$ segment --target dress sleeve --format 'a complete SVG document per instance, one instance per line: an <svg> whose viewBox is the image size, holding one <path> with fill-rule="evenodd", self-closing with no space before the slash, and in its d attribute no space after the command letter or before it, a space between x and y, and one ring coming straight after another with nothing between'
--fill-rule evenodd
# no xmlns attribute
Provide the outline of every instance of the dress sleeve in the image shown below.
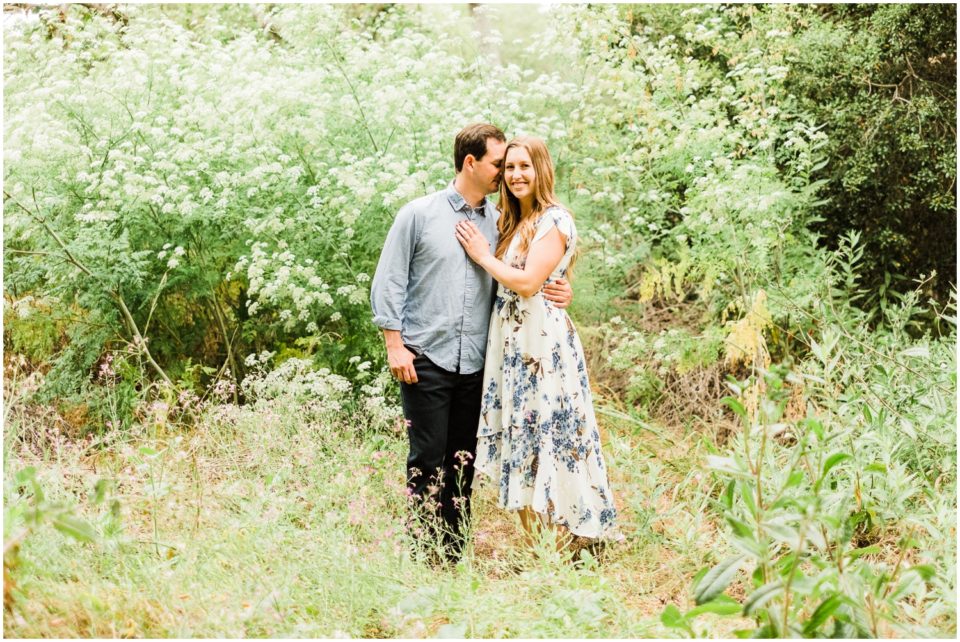
<svg viewBox="0 0 960 642"><path fill-rule="evenodd" d="M556 227L566 239L566 244L568 248L576 235L575 226L571 214L565 210L559 207L551 207L541 216L537 223L534 237L531 244L546 236L550 229Z"/></svg>

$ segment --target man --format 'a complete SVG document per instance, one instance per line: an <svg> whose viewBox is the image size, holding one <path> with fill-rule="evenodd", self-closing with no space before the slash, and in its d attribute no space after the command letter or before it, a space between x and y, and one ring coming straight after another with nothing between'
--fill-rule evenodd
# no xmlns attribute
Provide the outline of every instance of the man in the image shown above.
<svg viewBox="0 0 960 642"><path fill-rule="evenodd" d="M463 220L474 221L493 248L497 244L497 207L486 197L499 189L506 139L502 131L490 124L473 124L457 133L454 148L456 179L444 190L414 200L401 208L389 232L370 289L375 324L383 330L390 370L400 382L402 402L409 436L408 484L413 500L420 504L418 512L431 535L439 537L450 560L458 559L463 547L474 470L472 462L476 447L488 326L497 283L467 257L455 236L456 223ZM568 282L560 280L543 286L544 297L565 308L573 297Z"/></svg>

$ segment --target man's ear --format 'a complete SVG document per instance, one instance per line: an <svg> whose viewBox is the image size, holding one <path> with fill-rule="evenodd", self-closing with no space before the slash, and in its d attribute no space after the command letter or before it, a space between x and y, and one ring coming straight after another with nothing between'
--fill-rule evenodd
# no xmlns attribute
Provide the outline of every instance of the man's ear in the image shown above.
<svg viewBox="0 0 960 642"><path fill-rule="evenodd" d="M463 169L468 169L468 168L472 170L474 165L476 161L475 157L471 154L467 154L464 159L463 164Z"/></svg>

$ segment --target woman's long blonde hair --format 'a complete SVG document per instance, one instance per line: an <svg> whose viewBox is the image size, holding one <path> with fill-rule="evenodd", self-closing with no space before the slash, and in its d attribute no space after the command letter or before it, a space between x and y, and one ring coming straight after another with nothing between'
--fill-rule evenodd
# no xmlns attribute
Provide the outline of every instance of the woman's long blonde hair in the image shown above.
<svg viewBox="0 0 960 642"><path fill-rule="evenodd" d="M505 175L500 185L499 209L501 213L498 221L499 239L495 253L496 258L503 260L507 250L515 235L519 235L520 242L517 254L524 257L535 234L534 223L539 216L551 206L560 206L554 191L555 176L553 163L548 150L543 140L532 136L519 136L507 143L504 160L513 148L523 148L528 152L536 175L534 185L534 197L532 214L524 220L519 201L509 190Z"/></svg>

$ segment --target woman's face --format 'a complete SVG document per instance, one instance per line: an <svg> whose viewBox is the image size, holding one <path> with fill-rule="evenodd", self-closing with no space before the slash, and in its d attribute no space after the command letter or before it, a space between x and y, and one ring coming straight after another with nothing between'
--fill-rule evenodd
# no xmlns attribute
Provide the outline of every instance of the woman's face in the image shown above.
<svg viewBox="0 0 960 642"><path fill-rule="evenodd" d="M529 153L525 148L517 146L510 149L507 153L505 161L503 178L506 182L508 189L517 199L522 201L533 197L535 187L536 175Z"/></svg>

